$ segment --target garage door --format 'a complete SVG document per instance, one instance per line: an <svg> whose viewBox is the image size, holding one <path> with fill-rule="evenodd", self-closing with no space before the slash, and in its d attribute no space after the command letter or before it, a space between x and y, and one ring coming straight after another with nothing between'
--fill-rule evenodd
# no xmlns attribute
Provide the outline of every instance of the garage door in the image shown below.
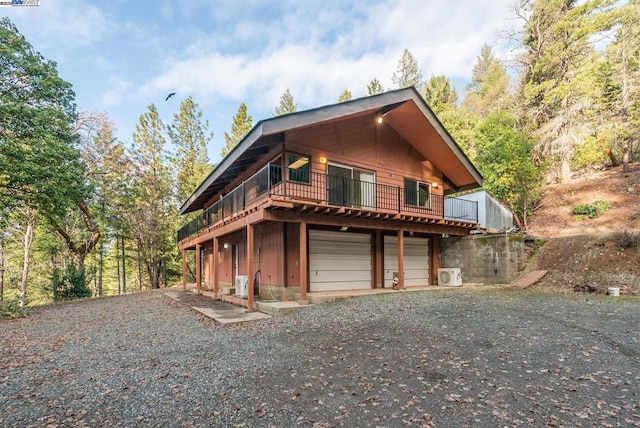
<svg viewBox="0 0 640 428"><path fill-rule="evenodd" d="M363 289L371 289L371 236L367 234L360 234L340 232L309 230L309 275L310 291L325 291Z"/></svg>
<svg viewBox="0 0 640 428"><path fill-rule="evenodd" d="M404 286L423 286L429 284L429 242L428 238L408 237L404 237L404 271L405 275L404 282ZM384 284L385 288L392 288L393 272L398 272L398 240L397 236L384 236Z"/></svg>

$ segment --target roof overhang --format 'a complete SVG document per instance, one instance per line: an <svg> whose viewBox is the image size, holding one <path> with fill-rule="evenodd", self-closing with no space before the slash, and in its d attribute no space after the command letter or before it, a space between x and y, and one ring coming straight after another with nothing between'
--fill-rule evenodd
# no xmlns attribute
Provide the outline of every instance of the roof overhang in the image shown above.
<svg viewBox="0 0 640 428"><path fill-rule="evenodd" d="M247 135L217 166L185 202L180 209L180 213L184 214L202 209L211 198L218 194L266 153L283 141L285 132L332 121L369 114L384 116L384 121L413 146L423 156L445 175L445 187L451 192L480 187L482 183L482 176L445 129L419 94L414 88L406 88L359 99L266 119L257 123Z"/></svg>

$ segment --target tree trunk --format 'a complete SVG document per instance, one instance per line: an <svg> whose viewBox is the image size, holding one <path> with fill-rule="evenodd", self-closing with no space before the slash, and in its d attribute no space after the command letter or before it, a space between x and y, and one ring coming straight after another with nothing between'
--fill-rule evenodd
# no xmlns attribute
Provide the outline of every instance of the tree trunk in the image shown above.
<svg viewBox="0 0 640 428"><path fill-rule="evenodd" d="M24 252L23 253L23 264L21 285L20 296L24 299L27 295L27 289L29 268L30 250L31 245L33 240L33 236L34 220L29 218L26 228L24 236L23 245Z"/></svg>
<svg viewBox="0 0 640 428"><path fill-rule="evenodd" d="M116 262L117 268L118 288L118 295L122 295L122 281L120 269L121 267L119 259L120 255L120 253L118 247L119 238L116 235Z"/></svg>
<svg viewBox="0 0 640 428"><path fill-rule="evenodd" d="M122 267L122 293L126 295L126 264L125 243L125 239L123 235L121 238L121 245Z"/></svg>
<svg viewBox="0 0 640 428"><path fill-rule="evenodd" d="M563 157L561 165L561 182L564 183L570 182L572 178L571 175L570 163L568 157Z"/></svg>
<svg viewBox="0 0 640 428"><path fill-rule="evenodd" d="M628 141L625 145L623 153L623 173L627 173L630 171L629 164L630 148L630 144Z"/></svg>
<svg viewBox="0 0 640 428"><path fill-rule="evenodd" d="M96 277L97 279L96 293L98 297L103 297L103 278L104 256L104 245L101 239L99 247L99 255L97 271Z"/></svg>
<svg viewBox="0 0 640 428"><path fill-rule="evenodd" d="M142 270L141 259L140 248L138 244L137 251L137 256L138 278L139 290L141 291L143 290L142 275Z"/></svg>

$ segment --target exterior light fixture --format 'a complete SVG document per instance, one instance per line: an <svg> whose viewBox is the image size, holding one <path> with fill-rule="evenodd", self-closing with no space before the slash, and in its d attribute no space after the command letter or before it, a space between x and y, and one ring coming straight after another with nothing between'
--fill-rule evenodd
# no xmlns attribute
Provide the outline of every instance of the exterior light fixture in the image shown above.
<svg viewBox="0 0 640 428"><path fill-rule="evenodd" d="M383 122L383 118L382 116L378 116L376 121L377 121L378 124L382 124Z"/></svg>
<svg viewBox="0 0 640 428"><path fill-rule="evenodd" d="M223 247L224 249L228 249L229 244L225 242L223 245Z"/></svg>
<svg viewBox="0 0 640 428"><path fill-rule="evenodd" d="M327 158L323 156L320 156L318 160L319 160L319 163L324 165L325 164L327 163Z"/></svg>
<svg viewBox="0 0 640 428"><path fill-rule="evenodd" d="M433 188L437 188L439 186L438 182L433 182L432 185Z"/></svg>

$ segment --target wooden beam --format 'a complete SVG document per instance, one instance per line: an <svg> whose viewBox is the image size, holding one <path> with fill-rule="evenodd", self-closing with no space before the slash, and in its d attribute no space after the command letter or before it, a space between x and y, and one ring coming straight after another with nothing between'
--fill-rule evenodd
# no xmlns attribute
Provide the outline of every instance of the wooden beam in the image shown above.
<svg viewBox="0 0 640 428"><path fill-rule="evenodd" d="M197 294L201 294L201 283L202 279L201 274L201 244L197 242L196 247L196 252L195 259L196 267L195 265L196 271L196 290Z"/></svg>
<svg viewBox="0 0 640 428"><path fill-rule="evenodd" d="M218 284L219 262L219 238L214 236L213 241L213 272L212 277L213 275L214 298L218 298Z"/></svg>
<svg viewBox="0 0 640 428"><path fill-rule="evenodd" d="M186 255L186 249L182 248L181 252L182 254L182 289L186 291L186 276L187 272Z"/></svg>
<svg viewBox="0 0 640 428"><path fill-rule="evenodd" d="M307 224L304 222L300 222L300 234L299 242L300 246L299 253L300 264L299 262L300 271L299 275L300 281L300 301L307 301L307 294L309 279L308 263L307 242Z"/></svg>
<svg viewBox="0 0 640 428"><path fill-rule="evenodd" d="M398 280L399 278L398 286L399 290L404 288L404 229L399 229L398 232Z"/></svg>
<svg viewBox="0 0 640 428"><path fill-rule="evenodd" d="M255 275L254 256L254 225L248 223L246 237L247 235L247 258L248 280L248 297L247 295L248 311L250 312L254 311L254 279Z"/></svg>
<svg viewBox="0 0 640 428"><path fill-rule="evenodd" d="M435 234L431 236L429 248L430 280L430 285L436 285L437 281L438 274L438 270L440 267L440 258L439 258L441 250L441 234Z"/></svg>

